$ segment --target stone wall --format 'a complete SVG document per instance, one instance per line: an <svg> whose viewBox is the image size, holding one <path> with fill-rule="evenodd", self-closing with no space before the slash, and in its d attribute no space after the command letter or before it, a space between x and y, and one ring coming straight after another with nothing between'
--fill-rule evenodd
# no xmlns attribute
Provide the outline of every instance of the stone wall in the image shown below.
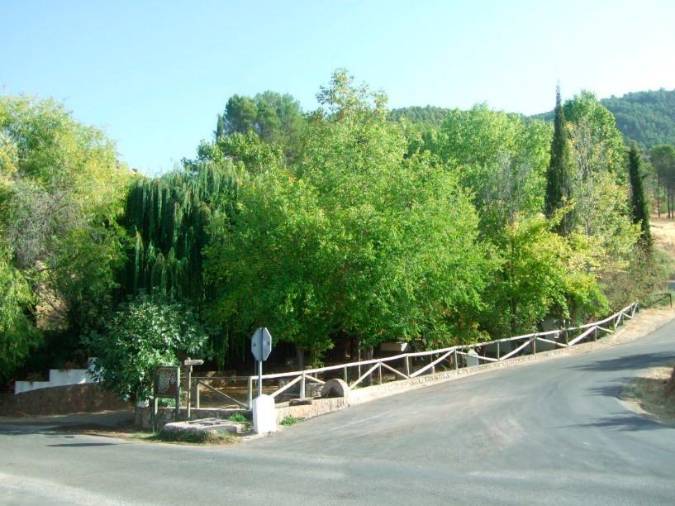
<svg viewBox="0 0 675 506"><path fill-rule="evenodd" d="M53 415L114 410L129 409L128 403L119 399L115 394L105 390L95 383L82 384L38 389L16 395L7 395L0 403L0 416Z"/></svg>

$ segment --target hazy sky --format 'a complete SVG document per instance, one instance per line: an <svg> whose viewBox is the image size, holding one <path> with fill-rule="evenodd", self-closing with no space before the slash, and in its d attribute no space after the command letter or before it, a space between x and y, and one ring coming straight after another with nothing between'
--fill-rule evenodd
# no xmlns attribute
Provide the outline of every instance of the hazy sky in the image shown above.
<svg viewBox="0 0 675 506"><path fill-rule="evenodd" d="M553 107L555 81L560 81L564 97L588 88L601 97L644 89L675 88L675 0L643 1L477 1L247 1L54 1L0 0L0 93L53 97L64 102L79 120L102 128L116 141L123 160L149 174L169 170L180 158L193 156L200 139L211 137L216 117L232 94L253 94L269 89L293 94L307 110L316 107L315 94L336 67L345 67L360 80L388 93L391 107L428 104L465 108L482 101L495 108L526 113L542 112Z"/></svg>

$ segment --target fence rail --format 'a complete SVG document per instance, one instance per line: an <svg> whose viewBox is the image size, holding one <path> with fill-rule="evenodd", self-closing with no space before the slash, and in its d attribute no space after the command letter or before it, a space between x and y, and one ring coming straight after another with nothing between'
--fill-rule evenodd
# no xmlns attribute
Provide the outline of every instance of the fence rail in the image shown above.
<svg viewBox="0 0 675 506"><path fill-rule="evenodd" d="M400 354L391 356L297 371L269 374L262 375L263 391L278 400L296 398L303 399L314 396L314 392L307 392L315 385L322 386L328 379L339 378L345 381L351 388L378 383L414 378L426 374L435 374L438 369L449 370L478 365L482 363L502 362L517 356L573 346L587 340L596 340L603 335L611 334L623 323L626 318L631 319L639 308L636 302L600 321L563 329L540 332L465 345L458 345L441 349ZM219 392L241 406L250 408L258 380L258 376L248 376L247 381L247 402L236 400L226 394Z"/></svg>

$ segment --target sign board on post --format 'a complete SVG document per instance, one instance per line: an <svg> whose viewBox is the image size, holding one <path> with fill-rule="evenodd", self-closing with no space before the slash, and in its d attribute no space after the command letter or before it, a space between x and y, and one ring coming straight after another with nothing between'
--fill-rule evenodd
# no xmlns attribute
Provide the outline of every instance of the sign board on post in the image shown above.
<svg viewBox="0 0 675 506"><path fill-rule="evenodd" d="M157 368L155 372L154 391L154 416L156 417L158 410L158 402L159 398L171 398L175 399L175 412L177 417L180 406L180 366L163 366Z"/></svg>
<svg viewBox="0 0 675 506"><path fill-rule="evenodd" d="M267 328L262 327L255 330L251 338L251 351L258 364L258 396L262 395L262 362L268 358L272 348L272 337Z"/></svg>
<svg viewBox="0 0 675 506"><path fill-rule="evenodd" d="M261 327L255 331L251 339L251 350L254 357L258 362L264 361L268 358L272 348L272 337L267 328Z"/></svg>

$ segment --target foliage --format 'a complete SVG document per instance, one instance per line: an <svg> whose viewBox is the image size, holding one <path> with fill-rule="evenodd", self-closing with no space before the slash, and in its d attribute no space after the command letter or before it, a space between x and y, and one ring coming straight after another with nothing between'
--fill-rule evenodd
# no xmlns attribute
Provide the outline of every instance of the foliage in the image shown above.
<svg viewBox="0 0 675 506"><path fill-rule="evenodd" d="M280 425L287 427L290 426L294 425L303 420L300 418L298 418L291 415L287 415L280 421Z"/></svg>
<svg viewBox="0 0 675 506"><path fill-rule="evenodd" d="M237 412L238 413L234 413L228 417L228 420L233 422L242 423L250 423L250 421L244 414Z"/></svg>
<svg viewBox="0 0 675 506"><path fill-rule="evenodd" d="M21 365L30 352L39 342L40 335L32 321L30 312L33 302L33 296L27 282L21 273L11 265L6 251L0 250L0 383L8 380L16 368Z"/></svg>
<svg viewBox="0 0 675 506"><path fill-rule="evenodd" d="M618 127L625 136L638 142L642 147L651 148L660 144L675 144L675 90L661 90L629 93L619 97L612 97L602 100L603 105L613 113L616 118Z"/></svg>
<svg viewBox="0 0 675 506"><path fill-rule="evenodd" d="M471 317L480 307L480 293L490 269L483 247L476 242L476 216L466 194L458 186L456 178L426 155L405 158L406 142L396 125L387 121L381 96L353 86L347 75L338 73L329 87L323 89L320 95L327 112L311 125L303 151L290 169L276 168L254 178L241 188L235 220L220 217L212 226L213 241L207 249L207 274L218 296L211 310L211 321L233 321L238 334L247 336L248 330L263 323L280 338L310 350L315 360L331 346L335 335L355 336L365 345L393 338L408 339L424 338L429 344L447 341L450 335L475 335Z"/></svg>
<svg viewBox="0 0 675 506"><path fill-rule="evenodd" d="M219 115L215 135L217 141L234 133L243 134L256 133L264 142L282 147L287 156L292 158L297 148L298 139L304 127L305 119L298 101L288 94L283 94L267 91L252 98L236 95L232 96L228 101L223 114Z"/></svg>
<svg viewBox="0 0 675 506"><path fill-rule="evenodd" d="M14 310L15 314L24 314L26 339L34 343L36 333L27 331L36 327L61 334L50 343L55 353L73 353L78 346L77 337L82 329L96 327L115 287L114 272L122 257L123 232L117 225L130 173L117 162L114 145L99 131L79 124L58 103L19 97L0 97L0 244L9 269L29 294ZM21 339L16 337L19 348Z"/></svg>
<svg viewBox="0 0 675 506"><path fill-rule="evenodd" d="M594 275L587 271L587 260L583 248L574 248L575 242L570 241L549 230L552 224L539 215L514 221L497 239L496 248L500 257L500 268L488 289L490 304L482 325L494 336L505 336L534 331L537 325L548 316L555 316L562 319L579 319L603 313L607 308L606 300L599 290Z"/></svg>
<svg viewBox="0 0 675 506"><path fill-rule="evenodd" d="M392 109L389 115L391 120L396 121L406 120L411 123L423 125L429 127L439 128L445 120L451 110L446 108L428 105L423 107L415 106Z"/></svg>
<svg viewBox="0 0 675 506"><path fill-rule="evenodd" d="M560 91L559 87L556 91L556 106L554 112L554 128L550 162L546 176L545 210L547 217L551 218L557 212L571 204L573 163L564 109L561 103ZM560 221L559 231L564 235L568 235L573 229L573 218L568 211Z"/></svg>
<svg viewBox="0 0 675 506"><path fill-rule="evenodd" d="M660 203L661 199L660 190L662 187L665 191L666 209L668 217L671 218L675 215L675 146L671 145L659 145L651 149L650 158L657 177L657 204L660 210Z"/></svg>
<svg viewBox="0 0 675 506"><path fill-rule="evenodd" d="M632 145L629 152L629 179L631 191L631 211L633 222L640 225L641 229L641 239L644 245L649 248L651 244L651 237L649 221L649 213L643 187L643 175L641 172L641 163L640 156L636 147Z"/></svg>
<svg viewBox="0 0 675 506"><path fill-rule="evenodd" d="M600 104L612 114L616 121L616 125L625 138L636 141L641 148L648 149L660 144L675 144L675 90L667 90L661 89L653 91L632 92L619 97L614 96L600 100ZM553 120L553 111L533 116L549 121Z"/></svg>
<svg viewBox="0 0 675 506"><path fill-rule="evenodd" d="M550 128L541 121L525 121L521 116L492 111L485 106L477 106L468 111L453 110L449 112L441 128L433 150L458 174L461 184L473 193L475 204L481 216L481 230L486 237L491 237L518 214L532 215L539 212L543 204L544 175L549 159Z"/></svg>
<svg viewBox="0 0 675 506"><path fill-rule="evenodd" d="M186 300L198 306L204 302L206 294L202 274L202 251L209 240L208 229L215 208L225 211L237 192L236 171L230 160L223 160L222 164L208 163L194 163L185 170L170 173L155 179L138 179L131 189L128 196L124 223L134 243L129 252L122 285L126 294L147 293L178 301Z"/></svg>
<svg viewBox="0 0 675 506"><path fill-rule="evenodd" d="M89 348L95 357L94 374L107 387L116 392L125 399L140 400L150 398L154 371L160 365L179 365L179 360L189 356L199 356L204 350L207 338L193 313L186 306L166 301L155 300L142 296L120 306L107 322L104 334L93 333L86 341Z"/></svg>

